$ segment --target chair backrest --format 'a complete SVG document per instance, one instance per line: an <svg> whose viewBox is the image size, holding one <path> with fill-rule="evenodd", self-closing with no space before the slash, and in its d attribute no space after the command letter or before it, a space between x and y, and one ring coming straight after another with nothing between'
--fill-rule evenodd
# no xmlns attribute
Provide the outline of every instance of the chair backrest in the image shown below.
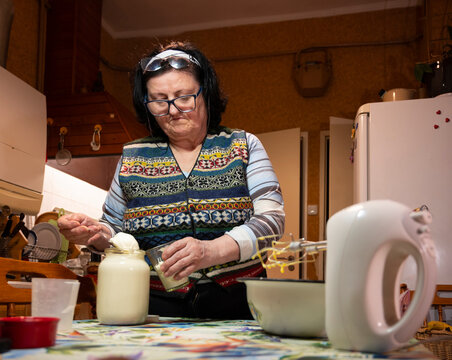
<svg viewBox="0 0 452 360"><path fill-rule="evenodd" d="M96 291L94 283L91 278L83 277L77 275L69 269L59 264L33 262L4 258L0 258L0 304L7 304L7 316L15 316L15 304L31 304L31 288L20 288L11 286L8 282L13 276L19 281L24 274L30 277L45 277L50 278L75 279L80 281L80 288L77 303L82 303L86 302L90 304L94 313L95 309Z"/></svg>
<svg viewBox="0 0 452 360"><path fill-rule="evenodd" d="M439 295L444 295L444 293L452 293L452 285L441 284L437 284L433 300L431 306L438 311L438 321L443 322L443 306L452 306L452 295L449 297ZM411 300L414 296L415 290L410 290ZM427 319L424 320L424 327L428 326L427 325Z"/></svg>
<svg viewBox="0 0 452 360"><path fill-rule="evenodd" d="M451 296L447 297L439 295L444 295L444 293L452 293L452 285L438 284L435 293L434 298L432 302L432 306L436 308L437 308L438 314L438 320L442 322L443 321L443 306L452 306L452 295Z"/></svg>

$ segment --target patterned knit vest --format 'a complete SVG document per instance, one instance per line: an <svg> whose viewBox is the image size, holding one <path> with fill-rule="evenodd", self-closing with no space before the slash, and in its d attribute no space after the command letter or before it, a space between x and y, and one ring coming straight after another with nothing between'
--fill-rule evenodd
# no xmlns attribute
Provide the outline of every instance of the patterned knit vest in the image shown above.
<svg viewBox="0 0 452 360"><path fill-rule="evenodd" d="M248 162L248 151L245 132L240 130L223 129L216 135L207 135L195 165L188 177L182 173L167 143L154 138L145 138L126 144L123 149L122 166L118 177L127 202L127 208L123 221L123 230L135 236L143 250L162 244L189 236L202 240L209 240L219 237L229 230L246 222L253 214L253 206L247 186L246 177L246 169ZM259 260L249 260L245 262L232 262L215 266L193 273L190 277L190 285L176 292L186 293L198 279L208 277L225 287L237 283L236 278L244 276L256 276L263 270ZM160 291L164 289L155 272L151 270L151 289Z"/></svg>

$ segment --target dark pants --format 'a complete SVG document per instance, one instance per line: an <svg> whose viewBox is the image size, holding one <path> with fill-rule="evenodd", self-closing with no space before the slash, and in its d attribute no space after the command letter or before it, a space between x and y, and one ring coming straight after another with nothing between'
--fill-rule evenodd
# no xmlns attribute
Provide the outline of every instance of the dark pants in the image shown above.
<svg viewBox="0 0 452 360"><path fill-rule="evenodd" d="M243 282L225 288L214 282L211 283L197 284L182 298L167 295L151 290L149 302L149 313L162 316L175 317L182 317L210 319L253 319L247 302L246 291L246 286Z"/></svg>

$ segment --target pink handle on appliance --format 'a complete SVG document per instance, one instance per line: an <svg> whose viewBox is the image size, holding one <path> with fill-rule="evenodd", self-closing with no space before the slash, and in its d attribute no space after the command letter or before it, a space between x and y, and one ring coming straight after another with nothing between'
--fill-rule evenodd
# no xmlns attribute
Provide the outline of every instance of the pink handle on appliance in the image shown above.
<svg viewBox="0 0 452 360"><path fill-rule="evenodd" d="M434 295L436 274L436 264L426 247L415 246L410 240L389 240L387 246L384 250L386 256L384 268L380 267L381 262L372 260L368 275L368 279L380 278L382 286L380 290L375 282L369 281L366 287L366 294L367 304L373 304L370 299L383 298L382 309L378 309L372 306L367 306L367 316L369 320L369 329L381 343L381 347L395 348L402 345L412 338L421 325L429 309ZM397 310L400 284L397 280L401 266L408 256L413 256L417 267L416 289L414 298L403 316L399 319ZM373 258L383 255L378 250Z"/></svg>

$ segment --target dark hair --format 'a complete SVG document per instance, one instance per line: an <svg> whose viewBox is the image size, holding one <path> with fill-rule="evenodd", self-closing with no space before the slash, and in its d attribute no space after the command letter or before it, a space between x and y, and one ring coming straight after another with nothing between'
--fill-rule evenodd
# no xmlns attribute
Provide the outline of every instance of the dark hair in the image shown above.
<svg viewBox="0 0 452 360"><path fill-rule="evenodd" d="M207 122L208 126L207 132L214 132L218 127L221 121L222 114L225 110L227 103L227 99L223 94L220 88L216 73L212 65L203 53L190 43L186 42L172 42L165 46L160 45L146 57L152 57L168 49L180 50L194 57L202 67L200 68L194 64L186 68L176 71L187 71L193 74L203 89L202 93L207 109L208 118ZM146 124L150 129L152 136L167 137L159 126L155 118L147 109L144 103L147 92L146 84L149 79L172 69L171 67L165 67L155 72L143 72L139 62L135 69L133 89L133 104L140 123Z"/></svg>

